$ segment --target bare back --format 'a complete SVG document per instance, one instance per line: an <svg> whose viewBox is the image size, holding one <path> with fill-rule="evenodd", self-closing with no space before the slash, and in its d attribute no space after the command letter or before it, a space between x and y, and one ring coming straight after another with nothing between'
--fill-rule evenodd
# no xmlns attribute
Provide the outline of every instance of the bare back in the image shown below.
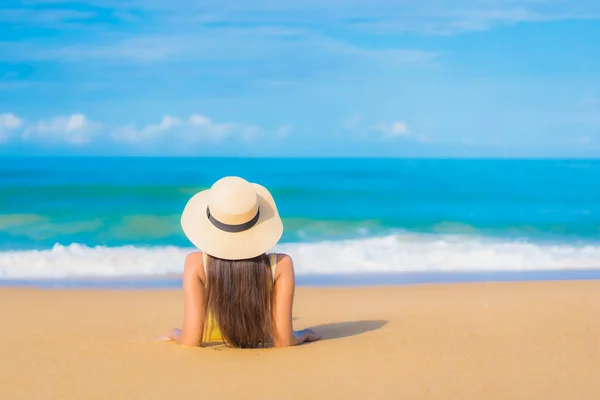
<svg viewBox="0 0 600 400"><path fill-rule="evenodd" d="M186 256L183 280L184 298L184 320L181 335L179 342L184 345L197 346L201 344L204 327L207 317L205 313L205 290L207 279L202 252L194 252ZM278 253L276 260L273 290L274 299L273 316L274 326L273 339L275 347L284 347L296 344L292 323L292 312L295 287L295 278L293 262L289 255Z"/></svg>

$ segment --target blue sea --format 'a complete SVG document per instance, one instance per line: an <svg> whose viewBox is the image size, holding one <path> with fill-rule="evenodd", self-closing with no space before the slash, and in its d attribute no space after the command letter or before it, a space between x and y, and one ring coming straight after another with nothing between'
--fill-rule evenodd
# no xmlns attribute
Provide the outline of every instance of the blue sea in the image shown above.
<svg viewBox="0 0 600 400"><path fill-rule="evenodd" d="M192 250L179 225L180 214L189 198L221 177L232 174L265 185L273 194L284 221L285 233L276 250L292 254L300 282L357 283L382 283L456 280L574 278L600 277L600 160L469 160L447 159L262 159L218 158L0 158L0 284L59 282L66 286L94 282L134 282L138 285L176 285L186 253Z"/></svg>

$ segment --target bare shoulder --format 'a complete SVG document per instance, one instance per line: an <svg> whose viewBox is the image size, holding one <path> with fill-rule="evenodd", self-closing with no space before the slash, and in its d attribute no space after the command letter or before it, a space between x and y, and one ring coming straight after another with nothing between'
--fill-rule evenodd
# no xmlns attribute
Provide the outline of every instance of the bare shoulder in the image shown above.
<svg viewBox="0 0 600 400"><path fill-rule="evenodd" d="M291 256L285 253L277 253L277 264L278 268L281 264L281 266L286 265L293 266L293 261Z"/></svg>
<svg viewBox="0 0 600 400"><path fill-rule="evenodd" d="M185 261L185 272L187 273L192 271L198 274L199 271L203 270L203 252L192 252L187 255Z"/></svg>
<svg viewBox="0 0 600 400"><path fill-rule="evenodd" d="M293 274L294 272L293 260L288 254L282 253L277 253L276 274L276 278L284 274Z"/></svg>

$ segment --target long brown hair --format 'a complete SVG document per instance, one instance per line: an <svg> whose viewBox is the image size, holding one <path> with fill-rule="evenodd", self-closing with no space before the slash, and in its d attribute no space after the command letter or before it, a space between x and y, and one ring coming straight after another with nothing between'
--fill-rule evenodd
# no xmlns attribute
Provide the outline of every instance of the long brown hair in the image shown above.
<svg viewBox="0 0 600 400"><path fill-rule="evenodd" d="M207 277L207 293L206 310L212 314L226 344L241 348L249 348L264 347L270 345L272 340L272 293L273 283L269 255L263 254L252 259L236 260L226 260L208 256ZM213 327L205 323L205 337L209 336Z"/></svg>

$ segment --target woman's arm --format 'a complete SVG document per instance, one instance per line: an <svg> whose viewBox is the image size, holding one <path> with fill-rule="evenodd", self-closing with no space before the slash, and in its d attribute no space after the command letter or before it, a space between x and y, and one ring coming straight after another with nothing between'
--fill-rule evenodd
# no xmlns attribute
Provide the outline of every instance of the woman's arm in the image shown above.
<svg viewBox="0 0 600 400"><path fill-rule="evenodd" d="M186 258L183 279L184 301L184 319L182 329L173 329L164 336L156 339L161 340L171 340L187 346L198 346L201 344L205 318L205 309L204 305L205 301L204 290L204 286L201 281L198 273L199 269L203 268L202 253L197 252L189 254Z"/></svg>
<svg viewBox="0 0 600 400"><path fill-rule="evenodd" d="M276 347L284 347L298 345L305 342L321 339L312 330L308 329L300 331L294 332L292 322L292 313L295 288L295 276L292 258L287 255L283 254L278 254L277 270L274 288L275 294L273 314L274 324L274 330L273 339Z"/></svg>

